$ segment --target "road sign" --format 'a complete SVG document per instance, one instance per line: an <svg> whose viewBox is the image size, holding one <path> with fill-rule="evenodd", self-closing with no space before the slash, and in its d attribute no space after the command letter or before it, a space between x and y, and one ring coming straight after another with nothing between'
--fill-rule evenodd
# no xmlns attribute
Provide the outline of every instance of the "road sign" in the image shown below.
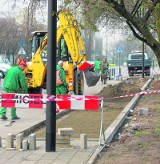
<svg viewBox="0 0 160 164"><path fill-rule="evenodd" d="M18 52L19 55L26 55L26 53L23 47L22 46Z"/></svg>
<svg viewBox="0 0 160 164"><path fill-rule="evenodd" d="M123 51L121 47L117 47L116 50L117 54L123 54Z"/></svg>

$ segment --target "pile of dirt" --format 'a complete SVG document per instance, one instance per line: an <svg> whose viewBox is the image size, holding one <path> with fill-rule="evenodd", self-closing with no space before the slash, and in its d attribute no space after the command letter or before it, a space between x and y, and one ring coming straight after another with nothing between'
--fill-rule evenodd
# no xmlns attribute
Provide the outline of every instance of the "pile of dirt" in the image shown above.
<svg viewBox="0 0 160 164"><path fill-rule="evenodd" d="M136 93L141 91L141 88L149 78L148 77L144 78L140 78L136 77L138 78L129 78L116 85L112 86L113 85L108 85L108 86L103 88L98 95L101 97L108 98L112 98L112 97L124 95L129 94Z"/></svg>
<svg viewBox="0 0 160 164"><path fill-rule="evenodd" d="M117 109L121 109L125 108L125 107L133 97L117 98L115 100L115 97L124 96L124 95L133 94L140 92L142 87L149 79L149 77L142 78L140 77L136 77L132 78L129 78L124 80L116 85L112 86L113 85L107 85L109 86L102 88L104 89L100 91L98 95L104 99L104 104L105 108L110 109L110 108Z"/></svg>
<svg viewBox="0 0 160 164"><path fill-rule="evenodd" d="M104 163L111 164L115 163L124 164L136 163L155 164L159 164L160 162L160 141L159 143L160 135L160 102L159 93L154 93L156 94L151 94L143 95L136 106L134 110L133 115L128 118L129 119L128 123L126 123L123 129L123 131L118 133L118 139L111 143L108 148L104 149L105 150L101 153L101 157L99 157L95 163L98 164ZM148 87L148 91L152 91L159 90L160 88L160 80L159 78L155 78L152 82L150 86ZM146 115L144 114L140 114L141 109L148 111Z"/></svg>

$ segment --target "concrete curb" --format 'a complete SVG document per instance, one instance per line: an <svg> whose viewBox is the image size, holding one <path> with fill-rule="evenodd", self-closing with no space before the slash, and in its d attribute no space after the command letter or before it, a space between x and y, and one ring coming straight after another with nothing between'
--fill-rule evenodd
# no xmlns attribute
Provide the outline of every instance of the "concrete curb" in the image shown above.
<svg viewBox="0 0 160 164"><path fill-rule="evenodd" d="M22 133L24 137L28 136L32 133L33 133L37 130L45 126L46 122L46 120L44 120L40 122L31 127L28 128L18 133L18 134L21 133ZM56 119L58 119L62 117L66 114L70 112L72 112L68 110L65 110L61 111L62 112L56 114ZM16 133L15 135L17 135Z"/></svg>
<svg viewBox="0 0 160 164"><path fill-rule="evenodd" d="M106 130L104 133L105 135L105 142L106 144L111 142L114 136L122 125L124 121L126 118L126 117L129 113L130 109L133 109L137 103L141 96L142 95L138 95L134 97L133 97L131 101L128 104L122 111L118 116ZM99 147L97 147L97 148L90 157L86 163L87 164L91 164L95 161L98 156L100 152ZM145 90L149 85L152 81L154 77L150 77L152 78L148 80L141 89L141 91L145 91ZM102 140L104 139L102 138L101 138Z"/></svg>

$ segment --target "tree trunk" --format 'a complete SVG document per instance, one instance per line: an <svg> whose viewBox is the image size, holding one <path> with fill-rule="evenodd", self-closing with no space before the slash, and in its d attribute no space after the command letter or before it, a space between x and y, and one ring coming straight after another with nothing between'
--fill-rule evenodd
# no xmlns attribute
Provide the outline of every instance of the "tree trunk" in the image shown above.
<svg viewBox="0 0 160 164"><path fill-rule="evenodd" d="M153 51L154 52L156 57L157 57L158 64L160 67L160 43L159 45L155 44L157 45L150 46Z"/></svg>
<svg viewBox="0 0 160 164"><path fill-rule="evenodd" d="M156 10L155 14L156 24L157 33L159 41L160 41L160 3L156 5Z"/></svg>
<svg viewBox="0 0 160 164"><path fill-rule="evenodd" d="M93 38L92 40L93 36L92 38L93 35L91 31L87 31L86 33L85 31L85 44L86 54L87 60L91 60L91 56L92 52L91 53L92 48L92 44Z"/></svg>

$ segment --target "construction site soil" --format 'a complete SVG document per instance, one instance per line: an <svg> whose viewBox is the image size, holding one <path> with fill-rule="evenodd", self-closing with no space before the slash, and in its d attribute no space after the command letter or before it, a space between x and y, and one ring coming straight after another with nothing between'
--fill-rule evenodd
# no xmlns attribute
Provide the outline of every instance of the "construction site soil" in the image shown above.
<svg viewBox="0 0 160 164"><path fill-rule="evenodd" d="M150 164L159 164L160 162L160 124L160 102L159 93L154 94L148 94L141 96L140 100L136 106L132 116L128 117L128 123L126 124L121 132L119 132L115 140L106 148L102 151L100 155L95 162L95 164L112 164L116 163L121 164L141 163ZM141 91L141 87L146 83L149 78L134 77L134 78L127 79L118 84L113 86L109 85L105 87L100 91L98 95L104 98L104 129L106 129L115 119L121 111L122 111L132 98L133 97L123 98L112 98L123 95L136 93ZM79 138L81 134L87 134L88 138L98 138L99 136L101 117L101 110L97 111L74 111L57 120L57 128L72 127L75 133L70 137L75 138ZM148 90L156 90L160 88L160 80L158 76L154 78L154 79L148 88ZM37 138L45 138L46 130L45 132L45 127L36 132ZM139 115L139 108L145 108L149 110L148 116Z"/></svg>
<svg viewBox="0 0 160 164"><path fill-rule="evenodd" d="M109 99L118 96L119 96L131 93L136 93L140 91L140 89L148 79L148 78L143 79L141 78L132 78L134 79L125 80L118 84L113 86L109 85L105 87L99 92L99 96L104 98L104 128L107 129L107 128L124 108L128 103L131 99L133 97L114 99ZM97 111L73 111L64 116L57 120L57 129L60 128L70 127L73 128L74 132L72 136L70 137L75 138L79 138L81 133L82 135L83 133L87 134L88 138L97 138L99 137L101 118L101 110ZM37 131L36 136L39 138L45 138L46 133L45 128L45 127Z"/></svg>
<svg viewBox="0 0 160 164"><path fill-rule="evenodd" d="M160 97L159 93L154 93L156 94L151 93L153 94L147 94L142 96L135 108L133 114L123 128L122 132L119 132L114 141L109 145L103 151L100 155L95 162L95 164L131 164L135 163L142 164L159 164L160 162ZM160 81L159 77L155 77L148 89L149 91L158 90L160 89ZM139 111L142 109L148 109L148 114L144 115ZM134 88L138 90L137 85L133 84ZM133 83L135 83L134 80Z"/></svg>

